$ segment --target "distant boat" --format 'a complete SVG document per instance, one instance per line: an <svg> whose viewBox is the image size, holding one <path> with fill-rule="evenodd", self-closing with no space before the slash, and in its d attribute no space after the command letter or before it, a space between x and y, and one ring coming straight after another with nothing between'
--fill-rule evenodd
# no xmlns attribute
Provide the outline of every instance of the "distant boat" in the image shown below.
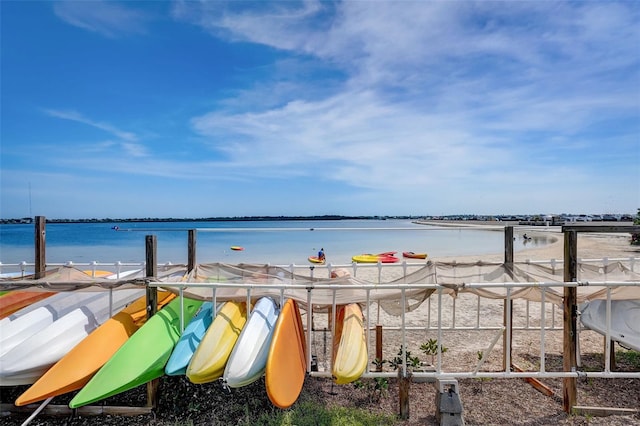
<svg viewBox="0 0 640 426"><path fill-rule="evenodd" d="M417 253L409 251L410 252L403 252L403 257L407 258L422 259L426 259L427 257L427 253Z"/></svg>

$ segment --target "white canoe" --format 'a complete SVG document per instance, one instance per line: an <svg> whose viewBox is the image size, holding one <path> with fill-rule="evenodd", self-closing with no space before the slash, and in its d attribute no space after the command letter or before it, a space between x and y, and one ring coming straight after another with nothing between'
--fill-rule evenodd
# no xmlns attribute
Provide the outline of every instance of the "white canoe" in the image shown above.
<svg viewBox="0 0 640 426"><path fill-rule="evenodd" d="M10 386L34 383L51 366L60 359L91 332L113 315L135 300L144 295L144 290L140 289L113 290L110 310L110 296L108 291L100 292L78 292L68 293L69 297L63 299L67 304L67 308L61 308L59 312L68 312L15 345L0 357L0 386ZM23 317L29 318L31 313Z"/></svg>
<svg viewBox="0 0 640 426"><path fill-rule="evenodd" d="M274 329L279 314L279 310L274 300L269 297L263 297L257 301L247 322L241 332L230 356L223 374L223 383L230 387L235 388L245 386L257 380L264 374Z"/></svg>

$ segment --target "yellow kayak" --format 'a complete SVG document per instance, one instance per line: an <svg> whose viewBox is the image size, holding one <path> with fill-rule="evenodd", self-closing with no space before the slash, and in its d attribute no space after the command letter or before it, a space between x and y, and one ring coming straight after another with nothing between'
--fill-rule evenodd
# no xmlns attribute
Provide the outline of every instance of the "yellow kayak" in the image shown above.
<svg viewBox="0 0 640 426"><path fill-rule="evenodd" d="M335 327L332 376L336 384L344 384L352 382L358 379L365 372L368 361L368 357L363 315L360 306L355 303L339 306L337 310Z"/></svg>
<svg viewBox="0 0 640 426"><path fill-rule="evenodd" d="M247 320L247 306L245 302L238 302L228 301L220 310L207 330L196 350L187 368L186 375L192 383L200 384L215 381L222 376L227 362L243 327Z"/></svg>

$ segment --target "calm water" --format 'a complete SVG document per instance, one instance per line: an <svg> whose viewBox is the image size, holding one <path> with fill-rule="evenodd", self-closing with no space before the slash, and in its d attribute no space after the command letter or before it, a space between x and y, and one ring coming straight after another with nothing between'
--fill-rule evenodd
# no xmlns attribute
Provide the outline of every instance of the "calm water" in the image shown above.
<svg viewBox="0 0 640 426"><path fill-rule="evenodd" d="M103 262L142 262L145 258L145 235L156 235L158 243L157 253L159 262L187 263L187 229L197 229L197 259L198 263L213 262L239 263L308 264L307 256L316 255L319 248L324 248L328 261L333 264L350 264L352 255L393 251L427 252L430 257L476 255L504 252L504 233L499 231L471 229L444 229L414 224L407 220L341 220L335 221L177 222L46 224L46 258L48 263L60 263L71 261L76 263ZM0 263L34 262L34 224L0 225ZM516 251L550 243L547 238L526 241L517 237L514 247ZM230 246L243 246L244 251L231 251Z"/></svg>

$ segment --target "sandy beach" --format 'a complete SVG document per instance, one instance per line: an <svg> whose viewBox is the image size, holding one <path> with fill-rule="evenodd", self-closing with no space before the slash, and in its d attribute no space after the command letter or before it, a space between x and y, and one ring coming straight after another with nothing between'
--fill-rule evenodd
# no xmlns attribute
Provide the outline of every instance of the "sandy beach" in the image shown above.
<svg viewBox="0 0 640 426"><path fill-rule="evenodd" d="M584 425L588 424L617 425L640 424L640 414L599 417L565 414L562 408L562 379L543 379L543 384L554 392L552 396L544 395L522 379L461 379L458 385L467 425L500 425L504 424L533 425ZM174 425L186 420L191 424L226 424L229 414L219 406L264 391L263 380L229 395L216 383L201 385L186 384L176 378L163 378L161 384L160 405L154 416L120 417L107 416L64 419L40 416L32 423L36 425L125 424ZM497 327L492 330L445 330L442 343L447 350L442 357L443 371L471 371L478 365L478 353L484 353L483 371L500 371L502 367L502 341L499 336L503 318L503 300L483 299L480 304L476 295L462 292L457 298L443 296L442 312L443 326L451 326L455 303L455 327L474 327L479 318L483 327ZM357 388L352 385L334 385L330 379L308 377L300 400L322 401L326 405L362 408L372 412L399 414L398 380L390 379L388 389L380 394L366 387ZM579 379L578 384L578 405L604 407L640 408L640 379ZM580 234L578 241L578 257L584 259L619 259L640 258L640 248L629 246L629 234ZM437 336L435 328L423 329L427 318L433 323L438 308L432 297L406 316L406 327L423 327L406 333L405 342L409 351L426 363L430 363L430 358L420 352L420 345ZM434 406L435 389L432 383L413 382L410 391L410 418L400 423L405 426L437 424ZM512 362L525 370L535 371L540 362L540 331L513 330ZM393 328L401 326L400 317L392 316L372 305L368 311L370 324L383 324L383 358L389 360L397 355L402 339L400 331ZM563 238L558 229L532 230L526 228L528 236L558 237L554 242L543 247L515 252L515 261L563 259ZM580 333L580 348L583 368L601 372L603 362L603 336L592 331L585 330ZM326 338L327 314L314 314L312 353L317 356L321 370L328 369L329 350ZM546 371L562 371L562 330L547 330L545 335ZM541 304L516 300L513 309L515 327L540 322ZM639 371L640 365L636 353L625 356L629 351L617 345L617 371ZM488 255L429 259L436 262L503 262L504 252ZM112 399L108 403L115 405L128 401L136 405L144 405L144 389L139 388ZM562 328L562 310L547 303L545 310L547 323ZM198 410L191 410L176 399L176 392L187 392L198 401ZM373 282L378 281L378 270L363 268L357 271L358 278ZM3 423L9 425L20 424L26 415L14 414L3 418ZM385 281L400 277L401 269L390 268L383 277ZM2 393L2 402L9 402L20 389ZM495 340L497 345L489 352L490 343ZM370 347L376 344L372 333ZM370 348L370 357L373 361L374 350ZM520 238L520 229L515 235Z"/></svg>

